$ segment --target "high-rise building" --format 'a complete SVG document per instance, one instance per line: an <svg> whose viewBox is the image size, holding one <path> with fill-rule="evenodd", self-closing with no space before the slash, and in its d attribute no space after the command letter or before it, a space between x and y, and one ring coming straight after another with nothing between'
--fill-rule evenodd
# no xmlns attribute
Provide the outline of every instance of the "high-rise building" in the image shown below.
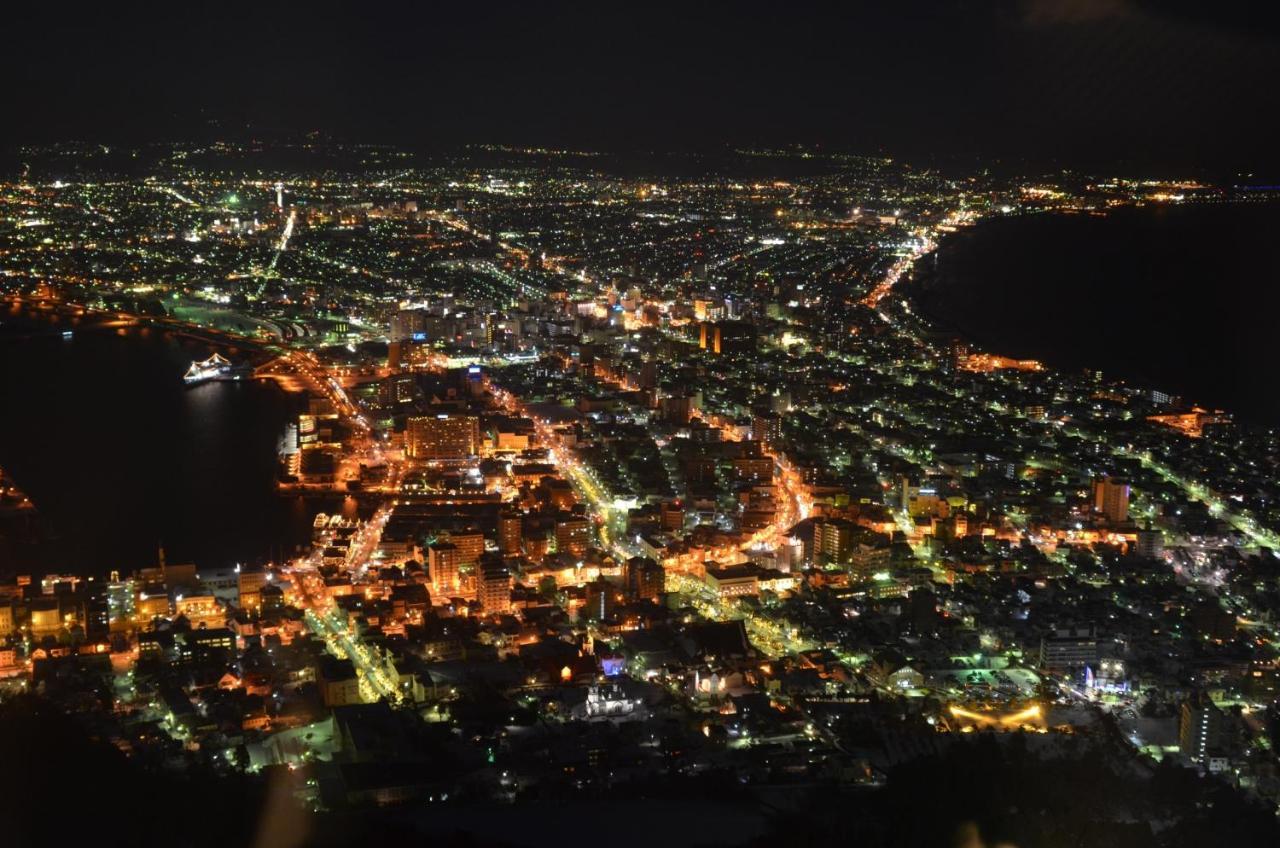
<svg viewBox="0 0 1280 848"><path fill-rule="evenodd" d="M690 395L674 395L662 398L661 403L661 410L664 419L672 423L685 424L689 423L697 409L697 403L695 397Z"/></svg>
<svg viewBox="0 0 1280 848"><path fill-rule="evenodd" d="M469 415L438 414L433 416L418 416L409 418L406 427L406 455L412 459L460 459L478 454L480 441L478 417Z"/></svg>
<svg viewBox="0 0 1280 848"><path fill-rule="evenodd" d="M1135 554L1145 559L1158 559L1162 556L1164 548L1163 533L1158 530L1149 528L1140 530L1136 533Z"/></svg>
<svg viewBox="0 0 1280 848"><path fill-rule="evenodd" d="M465 385L468 392L471 396L476 397L483 395L485 388L483 369L480 365L473 364L469 366L466 371Z"/></svg>
<svg viewBox="0 0 1280 848"><path fill-rule="evenodd" d="M113 628L120 629L125 629L132 626L136 610L135 606L137 587L132 579L121 580L118 571L112 571L108 585L108 614ZM0 625L0 635L6 635L7 631Z"/></svg>
<svg viewBox="0 0 1280 848"><path fill-rule="evenodd" d="M657 364L654 359L650 358L644 361L641 367L639 381L639 387L643 389L656 389L658 380L657 375Z"/></svg>
<svg viewBox="0 0 1280 848"><path fill-rule="evenodd" d="M1225 717L1221 710L1202 692L1197 692L1181 704L1179 716L1179 746L1183 755L1196 762L1203 763L1212 754L1222 749L1225 737Z"/></svg>
<svg viewBox="0 0 1280 848"><path fill-rule="evenodd" d="M741 454L732 460L736 478L740 481L759 482L766 482L772 480L774 467L774 459L764 455L760 441L747 440L739 443Z"/></svg>
<svg viewBox="0 0 1280 848"><path fill-rule="evenodd" d="M659 509L661 529L677 533L683 530L685 521L685 509L682 501L664 501L660 503Z"/></svg>
<svg viewBox="0 0 1280 848"><path fill-rule="evenodd" d="M624 585L627 596L632 599L656 599L665 589L665 573L660 564L651 558L643 557L634 557L626 561L624 572Z"/></svg>
<svg viewBox="0 0 1280 848"><path fill-rule="evenodd" d="M484 536L478 532L465 532L463 533L449 533L447 541L457 548L457 560L460 567L474 564L479 561L485 550Z"/></svg>
<svg viewBox="0 0 1280 848"><path fill-rule="evenodd" d="M498 523L498 547L502 555L507 556L516 555L520 553L522 545L523 525L523 515L517 510L509 508L504 510L499 514Z"/></svg>
<svg viewBox="0 0 1280 848"><path fill-rule="evenodd" d="M90 640L104 637L109 633L110 627L109 598L109 589L106 583L91 580L84 586L84 616L85 634Z"/></svg>
<svg viewBox="0 0 1280 848"><path fill-rule="evenodd" d="M756 345L756 327L750 323L738 321L721 321L717 322L705 322L700 325L699 343L701 348L715 354L746 354L754 352Z"/></svg>
<svg viewBox="0 0 1280 848"><path fill-rule="evenodd" d="M428 571L432 586L432 594L439 597L451 597L457 594L459 587L460 566L457 546L447 542L436 542L428 547Z"/></svg>
<svg viewBox="0 0 1280 848"><path fill-rule="evenodd" d="M423 310L400 310L392 318L390 324L390 341L399 342L425 338L428 314Z"/></svg>
<svg viewBox="0 0 1280 848"><path fill-rule="evenodd" d="M1040 664L1042 668L1057 672L1064 672L1082 669L1086 666L1096 665L1098 657L1098 647L1096 633L1092 627L1062 628L1042 637L1040 656Z"/></svg>
<svg viewBox="0 0 1280 848"><path fill-rule="evenodd" d="M511 574L504 566L487 563L481 571L481 576L479 588L479 599L485 612L491 614L509 613L511 606Z"/></svg>
<svg viewBox="0 0 1280 848"><path fill-rule="evenodd" d="M912 480L908 475L901 475L899 482L899 489L898 506L903 511L910 512L913 501L919 496L920 490L919 482Z"/></svg>
<svg viewBox="0 0 1280 848"><path fill-rule="evenodd" d="M261 602L260 591L268 582L268 573L260 566L249 565L242 567L237 576L237 594L240 608L259 610Z"/></svg>
<svg viewBox="0 0 1280 848"><path fill-rule="evenodd" d="M558 553L568 553L580 557L584 555L590 542L590 522L584 517L574 516L557 520L555 524L555 534Z"/></svg>
<svg viewBox="0 0 1280 848"><path fill-rule="evenodd" d="M617 603L621 598L621 593L604 576L587 583L585 589L585 603L581 611L582 616L590 620L605 621L612 617Z"/></svg>
<svg viewBox="0 0 1280 848"><path fill-rule="evenodd" d="M1104 515L1111 524L1123 524L1128 518L1130 489L1128 481L1120 478L1104 477L1094 480L1094 510Z"/></svg>
<svg viewBox="0 0 1280 848"><path fill-rule="evenodd" d="M769 412L761 412L754 415L752 421L752 434L751 438L771 448L779 442L782 432L782 416Z"/></svg>
<svg viewBox="0 0 1280 848"><path fill-rule="evenodd" d="M851 521L841 519L816 520L813 526L813 536L811 558L815 563L842 563L847 561L853 545L854 525Z"/></svg>
<svg viewBox="0 0 1280 848"><path fill-rule="evenodd" d="M413 376L408 374L392 375L378 383L378 399L379 403L390 405L412 402L417 398L420 392Z"/></svg>
<svg viewBox="0 0 1280 848"><path fill-rule="evenodd" d="M708 322L719 321L726 317L726 305L722 302L705 298L703 299L694 299L693 304L694 318L699 321Z"/></svg>

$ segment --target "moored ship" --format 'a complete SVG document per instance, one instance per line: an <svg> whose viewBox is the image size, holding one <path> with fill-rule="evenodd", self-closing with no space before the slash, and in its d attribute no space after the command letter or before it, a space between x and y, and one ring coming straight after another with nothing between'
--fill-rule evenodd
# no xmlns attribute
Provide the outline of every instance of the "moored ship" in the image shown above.
<svg viewBox="0 0 1280 848"><path fill-rule="evenodd" d="M183 378L185 383L189 385L195 385L211 381L243 380L252 375L252 369L246 365L237 365L219 354L214 352L208 359L201 361L193 361Z"/></svg>

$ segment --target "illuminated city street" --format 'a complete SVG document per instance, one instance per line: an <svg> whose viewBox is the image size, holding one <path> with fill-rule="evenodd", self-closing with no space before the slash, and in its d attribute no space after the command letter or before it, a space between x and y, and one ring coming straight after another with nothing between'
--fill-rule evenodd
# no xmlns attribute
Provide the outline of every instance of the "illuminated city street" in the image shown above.
<svg viewBox="0 0 1280 848"><path fill-rule="evenodd" d="M1123 0L924 4L737 5L257 6L18 10L6 42L9 131L0 150L0 732L0 846L453 846L536 848L595 838L618 848L803 845L866 848L1188 848L1280 845L1280 401L1270 388L1280 281L1266 235L1280 225L1275 144L1280 114L1280 19L1267 4L1157 4Z"/></svg>

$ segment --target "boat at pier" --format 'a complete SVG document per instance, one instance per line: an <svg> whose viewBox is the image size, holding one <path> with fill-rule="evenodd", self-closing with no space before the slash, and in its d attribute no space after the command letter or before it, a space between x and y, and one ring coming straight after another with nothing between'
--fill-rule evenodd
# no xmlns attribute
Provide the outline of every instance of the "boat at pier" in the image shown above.
<svg viewBox="0 0 1280 848"><path fill-rule="evenodd" d="M190 367L183 377L184 382L188 385L195 385L212 381L236 381L246 379L252 375L252 369L247 365L237 365L219 354L214 352L208 359L201 361L193 361Z"/></svg>

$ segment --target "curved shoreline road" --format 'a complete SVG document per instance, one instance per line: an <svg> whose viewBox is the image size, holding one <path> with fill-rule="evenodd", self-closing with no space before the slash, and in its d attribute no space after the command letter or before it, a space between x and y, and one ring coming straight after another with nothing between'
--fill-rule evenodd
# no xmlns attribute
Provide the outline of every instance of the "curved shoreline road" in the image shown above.
<svg viewBox="0 0 1280 848"><path fill-rule="evenodd" d="M1067 435L1074 435L1094 442L1118 457L1135 459L1162 479L1180 489L1189 499L1206 507L1214 517L1221 519L1257 545L1280 551L1280 534L1258 524L1252 517L1232 510L1220 499L1215 497L1208 486L1180 475L1151 456L1149 452L1135 452L1122 445L1115 445L1077 430L1067 430ZM877 315L896 330L920 346L928 347L911 329L876 307L892 293L896 284L915 262L937 249L940 241L940 232L950 227L975 223L979 217L967 211L954 211L933 227L916 231L916 236L922 240L920 248L896 261L883 279L861 302L875 310ZM1005 407L991 411L1026 422L1026 417ZM884 376L898 380L900 374L876 369ZM967 399L962 395L952 394L959 402ZM839 357L838 353L826 353L830 357Z"/></svg>
<svg viewBox="0 0 1280 848"><path fill-rule="evenodd" d="M7 295L3 301L24 306L38 312L51 312L62 317L101 318L105 320L92 326L112 327L151 326L211 344L248 349L258 353L279 353L261 339L218 328L209 327L169 316L158 316L146 315L119 310L99 309L72 302L19 295Z"/></svg>
<svg viewBox="0 0 1280 848"><path fill-rule="evenodd" d="M360 431L369 432L368 424L341 385L327 373L312 354L299 350L279 341L271 342L220 328L210 327L175 317L146 315L117 310L98 309L71 302L9 294L2 302L16 303L41 312L52 312L61 316L105 319L91 326L104 328L151 327L209 344L249 351L255 354L274 357L258 369L278 360L301 374L310 389L330 400L341 415L349 419Z"/></svg>

